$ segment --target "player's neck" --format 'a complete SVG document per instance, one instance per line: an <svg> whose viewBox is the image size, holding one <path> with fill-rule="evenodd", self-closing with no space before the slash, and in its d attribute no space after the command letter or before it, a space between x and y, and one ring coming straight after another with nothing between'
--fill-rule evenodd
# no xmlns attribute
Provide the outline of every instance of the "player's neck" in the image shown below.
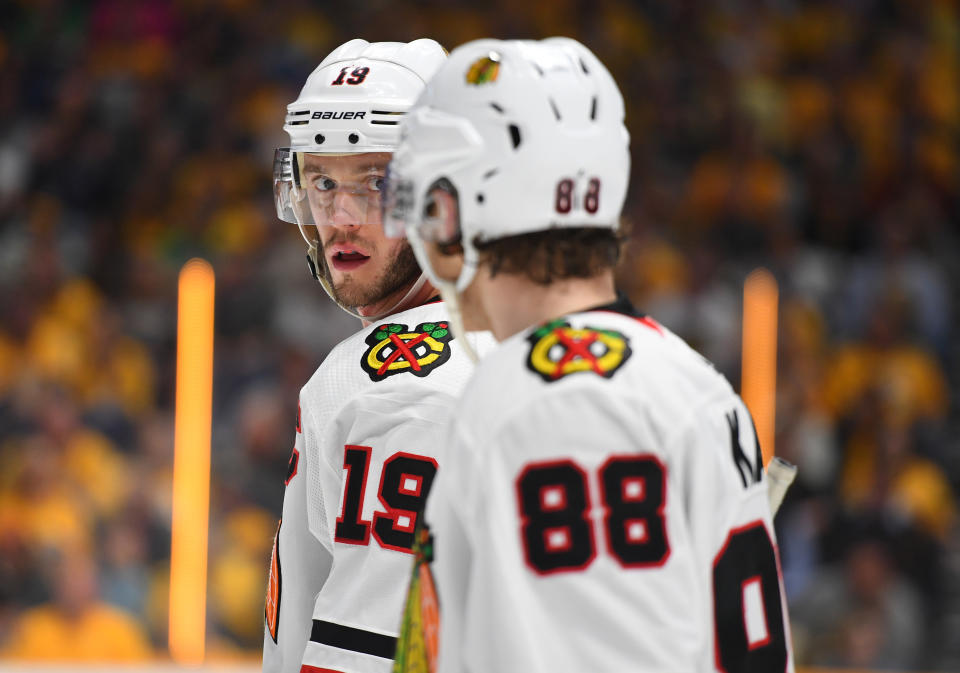
<svg viewBox="0 0 960 673"><path fill-rule="evenodd" d="M439 293L429 281L425 281L421 288L411 296L402 301L405 294L410 291L412 285L403 288L376 303L357 308L357 312L364 316L376 316L386 311L397 313L423 304L432 297ZM363 317L362 322L364 327L369 326L373 322Z"/></svg>
<svg viewBox="0 0 960 673"><path fill-rule="evenodd" d="M483 293L485 310L490 323L490 328L497 340L501 341L531 326L568 314L613 302L617 298L612 269L587 279L571 279L554 282L548 285L539 285L520 275L498 273L494 278L485 280Z"/></svg>

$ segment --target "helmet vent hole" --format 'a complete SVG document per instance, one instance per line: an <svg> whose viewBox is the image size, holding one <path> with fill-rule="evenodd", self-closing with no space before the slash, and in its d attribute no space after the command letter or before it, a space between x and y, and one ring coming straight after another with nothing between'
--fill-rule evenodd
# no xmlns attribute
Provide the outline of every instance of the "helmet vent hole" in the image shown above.
<svg viewBox="0 0 960 673"><path fill-rule="evenodd" d="M350 133L348 137L348 141L352 144L356 144L359 142L359 138L358 134L354 133Z"/></svg>
<svg viewBox="0 0 960 673"><path fill-rule="evenodd" d="M533 67L534 67L538 74L542 77L544 76L544 72L542 68L535 62L532 62Z"/></svg>
<svg viewBox="0 0 960 673"><path fill-rule="evenodd" d="M521 136L519 127L514 124L510 124L509 127L508 126L513 148L516 149L518 148L521 142Z"/></svg>
<svg viewBox="0 0 960 673"><path fill-rule="evenodd" d="M597 113L597 105L598 103L596 95L592 99L590 116L591 120L595 121Z"/></svg>
<svg viewBox="0 0 960 673"><path fill-rule="evenodd" d="M503 114L504 110L501 106L496 103L490 103L490 106L496 111L501 114Z"/></svg>
<svg viewBox="0 0 960 673"><path fill-rule="evenodd" d="M319 134L316 134L314 139L316 144L320 145L324 143L325 141L325 136L322 134L317 133Z"/></svg>
<svg viewBox="0 0 960 673"><path fill-rule="evenodd" d="M498 173L499 169L495 168L493 168L485 173L483 176L483 180L487 180L489 179Z"/></svg>
<svg viewBox="0 0 960 673"><path fill-rule="evenodd" d="M482 204L484 203L485 199L485 197L483 193L477 193L476 198L477 203Z"/></svg>
<svg viewBox="0 0 960 673"><path fill-rule="evenodd" d="M561 121L561 115L559 110L554 100L550 97L549 101L554 114L557 121Z"/></svg>
<svg viewBox="0 0 960 673"><path fill-rule="evenodd" d="M589 74L589 70L583 59L582 58L579 60L581 68L584 73L585 74Z"/></svg>

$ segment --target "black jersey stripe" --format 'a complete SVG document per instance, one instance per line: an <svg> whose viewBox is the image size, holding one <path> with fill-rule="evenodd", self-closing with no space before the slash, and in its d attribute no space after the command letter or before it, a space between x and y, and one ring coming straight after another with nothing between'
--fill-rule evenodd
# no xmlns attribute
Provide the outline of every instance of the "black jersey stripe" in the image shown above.
<svg viewBox="0 0 960 673"><path fill-rule="evenodd" d="M394 659L397 638L369 631L320 620L313 620L313 624L310 641L338 648L371 655L386 659Z"/></svg>

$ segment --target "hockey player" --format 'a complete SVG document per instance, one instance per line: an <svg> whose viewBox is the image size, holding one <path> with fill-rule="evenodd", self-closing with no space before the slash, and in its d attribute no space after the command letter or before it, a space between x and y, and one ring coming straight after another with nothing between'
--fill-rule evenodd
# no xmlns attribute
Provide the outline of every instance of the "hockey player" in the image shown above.
<svg viewBox="0 0 960 673"><path fill-rule="evenodd" d="M285 126L292 146L277 150L274 165L274 188L279 218L297 224L308 245L308 263L313 274L339 306L362 320L365 328L336 347L301 391L294 448L289 462L282 516L274 543L266 603L263 671L288 673L318 671L350 673L380 673L390 670L410 565L414 527L437 469L436 453L442 442L440 424L473 366L462 352L463 337L451 334L444 305L434 300L435 289L425 281L407 242L384 237L381 221L380 192L390 154L397 143L400 120L446 55L438 43L424 39L405 44L350 41L333 51L309 77L298 99L288 107Z"/></svg>
<svg viewBox="0 0 960 673"><path fill-rule="evenodd" d="M555 38L539 42L476 41L455 49L409 114L391 166L386 202L388 233L404 228L424 269L447 296L458 295L468 319L486 321L501 344L480 363L459 402L418 542L418 564L410 590L395 670L533 672L708 671L782 673L793 668L786 610L761 454L748 410L725 379L684 342L615 293L613 269L619 253L618 223L630 172L622 97L607 70L589 50L571 39Z"/></svg>

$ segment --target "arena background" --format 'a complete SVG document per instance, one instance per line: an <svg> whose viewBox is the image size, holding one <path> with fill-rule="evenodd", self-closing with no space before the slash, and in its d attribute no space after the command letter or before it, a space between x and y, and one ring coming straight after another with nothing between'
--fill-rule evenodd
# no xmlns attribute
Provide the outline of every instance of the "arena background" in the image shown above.
<svg viewBox="0 0 960 673"><path fill-rule="evenodd" d="M351 37L396 41L432 36L449 48L476 37L576 36L607 63L625 94L634 163L626 219L632 238L618 278L635 303L691 342L739 386L741 293L744 276L758 265L771 269L781 288L776 447L801 473L777 520L797 661L804 666L960 671L960 549L956 497L960 482L958 292L960 277L960 9L956 0L716 1L539 0L388 2L125 1L6 0L0 11L0 669L29 671L34 661L126 661L136 667L166 660L177 272L194 255L212 261L217 283L207 660L257 666L267 566L293 436L298 390L332 346L357 328L309 277L298 231L274 217L271 192L272 149L285 144L282 116L308 74L329 50Z"/></svg>

